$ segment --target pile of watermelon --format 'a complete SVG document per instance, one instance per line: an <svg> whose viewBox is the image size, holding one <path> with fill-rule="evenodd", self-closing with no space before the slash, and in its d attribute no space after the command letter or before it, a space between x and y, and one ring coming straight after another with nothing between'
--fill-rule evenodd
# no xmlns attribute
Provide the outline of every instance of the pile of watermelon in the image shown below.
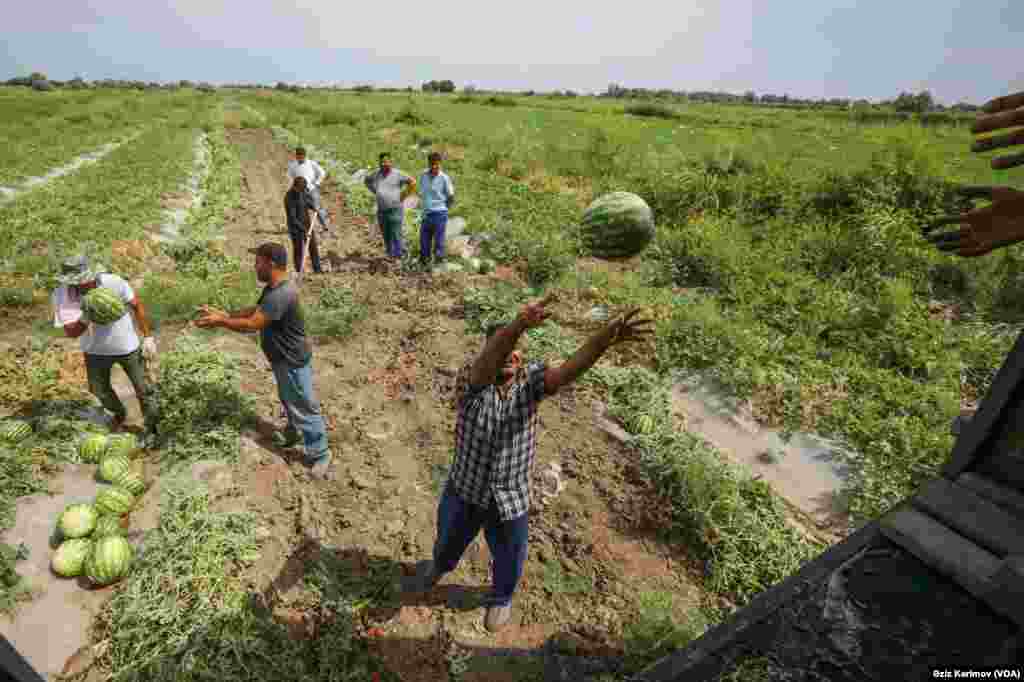
<svg viewBox="0 0 1024 682"><path fill-rule="evenodd" d="M134 549L125 537L127 533L127 517L147 488L143 478L131 469L131 455L138 450L138 444L133 434L90 434L81 441L79 448L81 459L85 462L98 464L98 475L101 480L113 484L99 492L93 502L73 504L65 508L58 521L58 528L63 540L52 557L51 565L55 573L64 577L86 576L94 585L103 586L112 584L128 575L134 556Z"/></svg>

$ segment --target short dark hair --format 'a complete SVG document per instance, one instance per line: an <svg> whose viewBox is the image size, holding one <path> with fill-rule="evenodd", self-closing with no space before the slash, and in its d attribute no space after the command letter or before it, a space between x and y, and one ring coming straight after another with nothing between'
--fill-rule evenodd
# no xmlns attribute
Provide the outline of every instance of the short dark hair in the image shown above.
<svg viewBox="0 0 1024 682"><path fill-rule="evenodd" d="M442 156L439 152L435 151L429 154L428 159L428 163L432 163L435 161L439 162L442 161Z"/></svg>
<svg viewBox="0 0 1024 682"><path fill-rule="evenodd" d="M381 152L379 155L379 161L383 161L384 159L389 158L391 157L390 153L386 152Z"/></svg>
<svg viewBox="0 0 1024 682"><path fill-rule="evenodd" d="M276 268L283 269L287 268L288 260L288 252L282 245L268 242L261 245L255 248L250 248L249 253L269 259Z"/></svg>
<svg viewBox="0 0 1024 682"><path fill-rule="evenodd" d="M300 146L295 148L295 152L298 156L300 154L302 155L306 155L306 150L304 147Z"/></svg>

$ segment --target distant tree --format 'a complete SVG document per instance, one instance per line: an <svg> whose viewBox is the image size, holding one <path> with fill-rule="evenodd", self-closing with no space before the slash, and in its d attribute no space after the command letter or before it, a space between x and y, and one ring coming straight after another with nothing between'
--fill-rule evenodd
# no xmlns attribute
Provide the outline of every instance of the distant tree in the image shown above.
<svg viewBox="0 0 1024 682"><path fill-rule="evenodd" d="M30 81L47 81L49 80L46 74L42 72L32 72L29 77Z"/></svg>
<svg viewBox="0 0 1024 682"><path fill-rule="evenodd" d="M454 82L450 80L444 80L439 83L438 91L445 93L450 93L454 92L456 88Z"/></svg>
<svg viewBox="0 0 1024 682"><path fill-rule="evenodd" d="M467 95L472 95L478 93L478 88L474 85L470 84L463 87L463 93Z"/></svg>
<svg viewBox="0 0 1024 682"><path fill-rule="evenodd" d="M743 96L743 101L749 104L753 104L757 103L758 99L756 93L753 91L747 91Z"/></svg>
<svg viewBox="0 0 1024 682"><path fill-rule="evenodd" d="M901 93L891 104L896 111L910 113L923 113L932 110L935 105L934 99L929 91L923 91L916 94L905 92Z"/></svg>

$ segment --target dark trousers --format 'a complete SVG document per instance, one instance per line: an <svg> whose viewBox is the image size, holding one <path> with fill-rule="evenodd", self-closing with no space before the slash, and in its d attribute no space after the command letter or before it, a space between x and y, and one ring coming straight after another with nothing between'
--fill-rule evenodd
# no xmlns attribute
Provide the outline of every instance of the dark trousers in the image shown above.
<svg viewBox="0 0 1024 682"><path fill-rule="evenodd" d="M502 521L494 502L486 508L463 501L448 484L441 498L437 514L437 537L434 548L434 562L436 574L442 575L455 569L466 550L482 528L492 557L492 591L487 600L489 606L501 606L508 605L522 575L527 554L528 534L528 513L509 521Z"/></svg>
<svg viewBox="0 0 1024 682"><path fill-rule="evenodd" d="M430 211L424 213L422 218L420 238L420 261L427 264L431 256L432 246L435 258L441 262L445 257L445 238L448 215L447 211Z"/></svg>
<svg viewBox="0 0 1024 682"><path fill-rule="evenodd" d="M296 272L303 272L303 254L305 243L305 234L293 232L290 235L293 247L293 254L294 264ZM317 237L315 231L310 231L310 238L309 251L313 266L313 270L316 274L322 272L322 268L319 253Z"/></svg>
<svg viewBox="0 0 1024 682"><path fill-rule="evenodd" d="M132 353L118 356L108 356L85 353L85 361L90 392L97 397L102 405L119 419L124 419L126 415L126 408L114 390L111 383L111 372L114 365L120 365L130 380L140 404L144 416L146 431L150 432L156 427L157 409L155 398L148 389L146 381L144 359L140 348Z"/></svg>

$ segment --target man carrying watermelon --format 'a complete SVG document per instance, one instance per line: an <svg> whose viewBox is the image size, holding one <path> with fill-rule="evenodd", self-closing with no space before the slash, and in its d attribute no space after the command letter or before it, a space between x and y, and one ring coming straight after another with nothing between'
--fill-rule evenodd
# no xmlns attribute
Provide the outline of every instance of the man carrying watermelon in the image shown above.
<svg viewBox="0 0 1024 682"><path fill-rule="evenodd" d="M493 586L487 601L485 628L495 632L510 620L513 595L523 570L527 549L530 474L535 457L539 402L580 377L610 348L620 343L639 340L651 333L650 320L633 320L637 309L604 327L562 365L553 368L540 361L526 364L516 344L526 330L541 325L548 317L548 298L524 307L514 322L488 326L485 346L479 356L460 371L456 391L456 453L437 513L438 530L432 559L422 563L413 587L423 591L433 588L443 575L456 568L464 552L482 528L492 556Z"/></svg>
<svg viewBox="0 0 1024 682"><path fill-rule="evenodd" d="M315 478L326 478L331 458L321 407L314 390L312 374L312 347L305 332L303 312L295 285L289 281L287 271L288 251L280 244L266 243L249 251L255 255L255 268L258 279L266 285L256 305L230 314L207 306L201 308L202 316L195 321L198 327L222 327L239 332L260 332L261 347L271 365L277 385L279 398L286 411L288 425L284 432L275 434L275 443L284 447L296 445L301 439L304 443L306 463Z"/></svg>
<svg viewBox="0 0 1024 682"><path fill-rule="evenodd" d="M144 416L145 432L141 445L146 448L154 446L158 406L146 382L145 361L155 357L157 350L145 308L128 283L119 276L103 272L102 266L90 264L87 256L79 255L64 262L58 280L60 285L51 296L55 327L62 328L68 338L78 338L84 355L90 391L113 416L112 429L120 429L126 417L126 408L111 385L111 371L114 365L120 365L132 383ZM135 328L144 336L141 342Z"/></svg>

